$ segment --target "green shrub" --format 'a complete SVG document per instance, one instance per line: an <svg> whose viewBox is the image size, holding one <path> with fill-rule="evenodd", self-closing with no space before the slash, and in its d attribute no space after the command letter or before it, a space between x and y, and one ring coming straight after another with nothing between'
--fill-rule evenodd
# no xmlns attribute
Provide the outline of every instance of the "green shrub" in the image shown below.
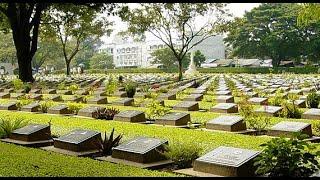
<svg viewBox="0 0 320 180"><path fill-rule="evenodd" d="M240 115L244 117L245 118L246 118L252 115L253 113L254 105L253 107L252 103L251 103L247 100L249 99L248 96L242 96L241 95L240 100L238 103L239 111Z"/></svg>
<svg viewBox="0 0 320 180"><path fill-rule="evenodd" d="M158 91L158 92L163 93L167 93L169 91L168 88L162 87L160 87Z"/></svg>
<svg viewBox="0 0 320 180"><path fill-rule="evenodd" d="M68 89L69 90L73 93L71 94L75 94L75 90L76 92L79 88L79 86L75 84L73 84L69 86Z"/></svg>
<svg viewBox="0 0 320 180"><path fill-rule="evenodd" d="M165 107L161 105L159 101L155 100L153 100L153 101L146 105L146 109L145 114L146 114L146 118L151 120L155 120L155 119L165 115L165 114L169 113L170 109L170 108Z"/></svg>
<svg viewBox="0 0 320 180"><path fill-rule="evenodd" d="M120 110L116 108L110 107L105 108L107 109L97 109L96 114L98 115L94 118L99 119L113 120L114 116L120 112Z"/></svg>
<svg viewBox="0 0 320 180"><path fill-rule="evenodd" d="M39 103L40 107L40 111L43 113L47 113L48 109L56 104L55 103L55 102L51 100L46 100L42 101Z"/></svg>
<svg viewBox="0 0 320 180"><path fill-rule="evenodd" d="M304 177L308 177L319 169L320 167L319 163L317 159L317 155L320 156L320 152L312 153L315 147L305 141L302 141L303 137L302 135L300 136L295 135L293 138L289 139L283 138L275 138L270 141L260 146L265 147L264 151L257 157L254 164L257 168L256 173L259 175L267 175L271 177L278 176Z"/></svg>
<svg viewBox="0 0 320 180"><path fill-rule="evenodd" d="M23 82L19 79L14 79L12 82L13 86L15 90L19 90L23 88Z"/></svg>
<svg viewBox="0 0 320 180"><path fill-rule="evenodd" d="M117 90L118 86L118 84L114 79L110 78L109 79L105 86L106 87L106 91L107 95L111 95Z"/></svg>
<svg viewBox="0 0 320 180"><path fill-rule="evenodd" d="M174 163L179 169L192 167L192 165L193 161L199 157L202 150L202 148L196 143L171 143L170 145L166 145L164 154L166 158L171 159Z"/></svg>
<svg viewBox="0 0 320 180"><path fill-rule="evenodd" d="M13 120L8 117L4 118L0 118L0 138L7 138L14 130L26 126L28 122L25 121L24 118L16 118Z"/></svg>
<svg viewBox="0 0 320 180"><path fill-rule="evenodd" d="M312 125L312 131L314 135L319 136L320 136L320 122L314 122Z"/></svg>
<svg viewBox="0 0 320 180"><path fill-rule="evenodd" d="M157 93L153 92L147 92L145 96L147 98L156 99L158 95Z"/></svg>
<svg viewBox="0 0 320 180"><path fill-rule="evenodd" d="M23 87L25 93L29 93L31 89L31 84L27 83L25 83L24 82Z"/></svg>
<svg viewBox="0 0 320 180"><path fill-rule="evenodd" d="M29 104L33 102L35 100L29 99L21 99L17 101L17 105L16 105L19 111L20 110L21 110L22 107Z"/></svg>
<svg viewBox="0 0 320 180"><path fill-rule="evenodd" d="M127 97L132 98L133 98L134 94L135 96L136 91L136 87L137 87L136 83L132 82L127 82L125 85L125 90L127 94Z"/></svg>
<svg viewBox="0 0 320 180"><path fill-rule="evenodd" d="M275 96L272 97L268 99L269 104L273 106L281 106L285 100L285 97L284 99L282 95L279 91L277 92L276 92Z"/></svg>
<svg viewBox="0 0 320 180"><path fill-rule="evenodd" d="M265 116L257 114L253 114L253 115L247 117L243 120L247 123L248 127L248 128L253 129L258 131L258 135L259 134L268 127L271 123L271 118L269 116Z"/></svg>
<svg viewBox="0 0 320 180"><path fill-rule="evenodd" d="M60 84L59 82L57 89L60 90L64 90L66 87L65 82L61 82Z"/></svg>
<svg viewBox="0 0 320 180"><path fill-rule="evenodd" d="M320 95L316 94L315 90L314 92L313 90L309 95L308 93L307 100L307 104L309 108L318 108L320 100Z"/></svg>
<svg viewBox="0 0 320 180"><path fill-rule="evenodd" d="M69 111L70 111L75 114L78 114L79 110L83 108L84 106L84 104L78 103L72 103L71 102L67 103L67 104Z"/></svg>
<svg viewBox="0 0 320 180"><path fill-rule="evenodd" d="M283 102L282 105L283 108L281 112L281 116L284 117L289 118L293 118L300 119L303 112L299 109L299 108L294 102L293 100L291 103L287 102Z"/></svg>
<svg viewBox="0 0 320 180"><path fill-rule="evenodd" d="M120 141L121 140L123 135L121 134L119 135L115 138L113 138L114 132L114 128L113 128L111 133L108 139L108 137L107 136L105 131L105 136L103 140L101 138L100 147L102 155L107 156L112 154L112 148L118 146Z"/></svg>

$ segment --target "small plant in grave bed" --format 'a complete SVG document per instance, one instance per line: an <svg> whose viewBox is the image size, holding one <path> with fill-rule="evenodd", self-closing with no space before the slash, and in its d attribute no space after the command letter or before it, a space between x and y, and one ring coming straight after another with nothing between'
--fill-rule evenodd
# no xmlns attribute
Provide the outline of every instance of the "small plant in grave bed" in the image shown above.
<svg viewBox="0 0 320 180"><path fill-rule="evenodd" d="M71 102L67 103L67 105L70 112L71 110L71 113L77 114L81 108L82 109L84 106L84 104L78 103L72 103Z"/></svg>
<svg viewBox="0 0 320 180"><path fill-rule="evenodd" d="M113 128L111 133L108 139L107 135L105 131L104 136L105 136L103 140L101 139L100 143L100 147L101 153L102 155L107 156L112 154L112 148L118 146L123 136L122 134L118 135L115 139L114 136L114 128Z"/></svg>
<svg viewBox="0 0 320 180"><path fill-rule="evenodd" d="M55 103L55 102L51 100L46 100L42 101L38 104L40 104L40 111L43 113L47 113L48 109L56 104Z"/></svg>
<svg viewBox="0 0 320 180"><path fill-rule="evenodd" d="M96 119L102 119L109 120L113 120L114 116L120 112L120 110L116 108L112 107L108 107L105 109L97 109L96 114L97 114Z"/></svg>
<svg viewBox="0 0 320 180"><path fill-rule="evenodd" d="M192 167L192 165L193 161L199 157L200 157L200 153L202 152L202 148L195 143L180 143L179 142L172 144L163 146L165 147L165 151L163 152L164 156L170 159L174 162L174 169L180 169Z"/></svg>
<svg viewBox="0 0 320 180"><path fill-rule="evenodd" d="M316 146L301 139L305 139L305 135L298 133L294 133L293 137L289 139L283 137L275 138L268 142L260 145L263 147L265 147L263 151L255 160L254 166L257 166L256 174L261 175L265 175L271 177L280 177L284 176L289 177L308 177L312 174L320 169L320 165L318 157L320 156L320 151L315 152Z"/></svg>
<svg viewBox="0 0 320 180"><path fill-rule="evenodd" d="M13 121L10 117L6 117L4 118L0 118L0 138L5 138L9 136L12 132L13 131L16 129L23 127L29 123L23 118L22 117L16 118Z"/></svg>
<svg viewBox="0 0 320 180"><path fill-rule="evenodd" d="M314 91L312 91L309 95L308 93L307 100L307 104L309 108L318 108L320 101L320 95L318 94Z"/></svg>
<svg viewBox="0 0 320 180"><path fill-rule="evenodd" d="M150 120L155 120L155 119L165 115L166 114L170 112L170 108L165 107L161 105L159 101L155 100L146 105L146 109L145 114L146 114L146 118Z"/></svg>
<svg viewBox="0 0 320 180"><path fill-rule="evenodd" d="M127 94L128 99L129 98L133 98L134 94L135 96L136 91L136 87L137 87L136 83L132 82L127 82L125 85L125 90Z"/></svg>

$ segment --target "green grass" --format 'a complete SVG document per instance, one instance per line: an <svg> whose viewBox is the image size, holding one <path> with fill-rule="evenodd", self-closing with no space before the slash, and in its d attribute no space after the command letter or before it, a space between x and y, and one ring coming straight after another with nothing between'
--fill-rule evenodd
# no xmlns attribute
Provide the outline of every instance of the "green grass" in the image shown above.
<svg viewBox="0 0 320 180"><path fill-rule="evenodd" d="M272 137L266 137L262 136L260 137L227 133L228 132L213 132L190 129L176 128L152 125L148 125L113 121L109 121L76 117L44 114L36 114L24 112L17 112L1 111L0 117L6 116L15 117L25 117L29 122L45 124L51 120L52 126L52 133L58 135L64 134L76 128L96 130L102 132L106 131L110 132L114 126L116 134L120 133L124 133L124 140L139 136L157 137L169 140L169 143L179 142L196 143L203 147L204 151L208 151L222 145L247 148L250 149L261 149L259 145L269 140Z"/></svg>
<svg viewBox="0 0 320 180"><path fill-rule="evenodd" d="M16 145L4 143L0 142L0 177L9 176L26 176L30 177L37 176L37 177L48 176L115 176L119 177L128 176L178 176L172 173L163 172L147 170L118 164L114 164L107 162L99 161L88 158L81 158L69 156L64 155L52 152L45 151L40 149L28 148Z"/></svg>

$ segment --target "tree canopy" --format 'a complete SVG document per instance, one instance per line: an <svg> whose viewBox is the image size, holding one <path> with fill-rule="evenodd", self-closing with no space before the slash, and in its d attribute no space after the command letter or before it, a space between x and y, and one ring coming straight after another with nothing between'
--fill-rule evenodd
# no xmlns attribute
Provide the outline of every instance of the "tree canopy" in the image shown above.
<svg viewBox="0 0 320 180"><path fill-rule="evenodd" d="M300 5L291 3L265 3L255 8L248 12L246 12L243 18L236 18L233 22L229 24L228 31L228 35L225 39L228 45L232 47L233 49L232 55L241 57L242 58L269 58L273 59L273 66L277 68L282 60L292 60L299 61L307 56L312 50L305 50L310 47L310 40L317 41L318 37L317 31L317 26L301 27L297 26L297 19L298 13L301 7Z"/></svg>
<svg viewBox="0 0 320 180"><path fill-rule="evenodd" d="M149 4L145 3L139 8L131 10L128 8L123 8L119 14L123 21L128 22L128 33L140 35L145 32L149 32L160 40L172 51L179 68L179 79L182 79L182 60L192 48L206 39L217 34L217 31L222 24L226 23L228 14L225 9L225 4L219 3L151 3ZM200 25L197 23L198 18L201 18L206 21Z"/></svg>

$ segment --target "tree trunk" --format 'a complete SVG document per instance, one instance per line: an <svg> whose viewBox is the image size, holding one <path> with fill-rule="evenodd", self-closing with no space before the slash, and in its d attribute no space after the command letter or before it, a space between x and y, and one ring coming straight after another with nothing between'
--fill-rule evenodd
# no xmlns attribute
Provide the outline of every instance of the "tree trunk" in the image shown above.
<svg viewBox="0 0 320 180"><path fill-rule="evenodd" d="M70 60L69 62L67 61L66 60L67 72L67 76L70 76Z"/></svg>
<svg viewBox="0 0 320 180"><path fill-rule="evenodd" d="M23 57L24 56L20 57L22 56L18 57L19 73L19 79L20 79L24 82L34 82L34 79L32 75L32 70L31 59L33 58L27 57L29 56Z"/></svg>
<svg viewBox="0 0 320 180"><path fill-rule="evenodd" d="M180 60L179 58L178 61L179 75L178 80L181 81L183 77L182 76L183 67L182 66L182 59Z"/></svg>
<svg viewBox="0 0 320 180"><path fill-rule="evenodd" d="M272 62L273 67L279 67L281 59L280 61L280 58L274 58L273 57Z"/></svg>

